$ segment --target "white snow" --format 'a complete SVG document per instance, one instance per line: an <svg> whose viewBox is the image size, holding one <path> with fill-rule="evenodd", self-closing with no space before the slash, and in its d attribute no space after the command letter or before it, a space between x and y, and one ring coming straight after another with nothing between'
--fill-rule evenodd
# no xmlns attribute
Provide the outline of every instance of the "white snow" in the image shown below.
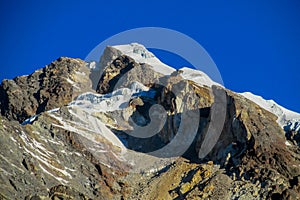
<svg viewBox="0 0 300 200"><path fill-rule="evenodd" d="M67 82L68 82L73 85L75 84L75 82L68 78L66 78Z"/></svg>
<svg viewBox="0 0 300 200"><path fill-rule="evenodd" d="M126 88L124 88L119 90L115 91L113 95L102 95L89 92L81 95L74 101L69 104L71 106L79 106L86 111L90 113L97 112L95 111L102 112L106 112L118 110L122 109L125 105L126 107L132 95L130 89Z"/></svg>
<svg viewBox="0 0 300 200"><path fill-rule="evenodd" d="M140 93L141 95L148 95L152 96L153 95L149 90L149 88L137 82L133 82L130 87L130 89L128 88L123 88L116 90L111 93L102 95L103 94L98 94L90 92L84 93L78 96L75 101L71 102L68 106L78 106L82 109L91 114L95 112L106 112L120 110L128 106L129 102L132 98L135 95ZM141 94L141 92L149 92L147 93L143 93Z"/></svg>
<svg viewBox="0 0 300 200"><path fill-rule="evenodd" d="M80 90L80 87L77 86L76 83L69 78L66 78L67 82L68 82L75 88Z"/></svg>
<svg viewBox="0 0 300 200"><path fill-rule="evenodd" d="M51 155L55 155L55 153L48 151L42 144L42 143L35 141L37 140L32 140L33 145L37 148L34 149L39 150L40 150L44 152L44 153L40 153L40 154L44 154L45 153L46 155L50 157Z"/></svg>
<svg viewBox="0 0 300 200"><path fill-rule="evenodd" d="M198 84L202 86L205 85L211 87L213 85L217 85L223 87L223 86L218 83L217 83L210 79L210 77L208 75L201 71L193 69L186 67L184 67L178 70L181 71L181 74L180 74L184 79L193 81Z"/></svg>
<svg viewBox="0 0 300 200"><path fill-rule="evenodd" d="M32 148L32 145L29 146L31 146L31 150L27 149L25 146L23 147L26 152L30 154L34 157L41 162L42 162L47 165L49 165L49 163L47 159L50 159L51 157L43 153L37 149ZM28 144L30 144L29 142Z"/></svg>
<svg viewBox="0 0 300 200"><path fill-rule="evenodd" d="M285 141L285 145L287 146L291 146L291 144L287 141Z"/></svg>
<svg viewBox="0 0 300 200"><path fill-rule="evenodd" d="M58 177L54 175L48 171L43 167L41 166L43 165L39 164L39 167L46 173L51 176L58 181L63 184L67 184L70 183L66 180L60 177Z"/></svg>
<svg viewBox="0 0 300 200"><path fill-rule="evenodd" d="M72 168L65 167L65 169L71 171L71 172L75 172L77 170L73 169L70 169Z"/></svg>
<svg viewBox="0 0 300 200"><path fill-rule="evenodd" d="M11 135L10 138L13 142L17 143L17 142Z"/></svg>
<svg viewBox="0 0 300 200"><path fill-rule="evenodd" d="M92 141L96 141L97 134L98 135L99 135L111 142L114 145L120 148L122 152L126 152L126 148L112 131L108 128L99 120L85 112L90 110L83 108L83 109L75 105L69 110L70 113L78 118L82 121L88 123L88 124L85 128L82 123L77 122L73 122L73 124L71 124L66 121L65 121L60 117L53 115L55 114L50 114L51 116L52 117L59 121L62 125L63 126L53 124L54 126L62 128L79 134ZM95 134L93 134L89 133L91 132Z"/></svg>
<svg viewBox="0 0 300 200"><path fill-rule="evenodd" d="M74 152L74 154L80 157L82 156L80 153L76 152Z"/></svg>
<svg viewBox="0 0 300 200"><path fill-rule="evenodd" d="M297 118L293 119L287 120L286 127L286 129L293 130L300 133L300 118Z"/></svg>
<svg viewBox="0 0 300 200"><path fill-rule="evenodd" d="M56 156L54 155L56 154L46 149L43 145L43 144L31 138L29 139L26 134L22 131L22 133L20 136L26 146L23 146L23 149L33 157L37 159L40 163L39 164L40 168L48 174L55 178L56 179L61 182L67 183L67 181L63 179L52 174L44 168L42 167L41 163L55 171L60 173L67 177L72 178L71 174L68 173L65 169L61 169L51 164L52 163L48 161L52 159L52 156Z"/></svg>
<svg viewBox="0 0 300 200"><path fill-rule="evenodd" d="M300 114L287 109L277 104L275 101L271 100L266 100L264 99L260 96L253 94L250 92L245 92L243 93L239 93L243 96L247 98L260 106L266 110L274 114L278 117L277 122L281 127L286 128L288 127L291 130L299 131L300 129Z"/></svg>
<svg viewBox="0 0 300 200"><path fill-rule="evenodd" d="M35 115L25 120L21 125L31 124L34 120L35 121L38 116L39 115Z"/></svg>
<svg viewBox="0 0 300 200"><path fill-rule="evenodd" d="M132 44L121 45L117 45L112 47L120 51L124 54L132 58L137 62L140 63L144 63L149 65L153 67L154 70L164 75L170 75L173 71L174 73L175 69L163 63L143 46L143 45L136 43L130 43Z"/></svg>
<svg viewBox="0 0 300 200"><path fill-rule="evenodd" d="M98 63L94 61L90 62L88 62L87 61L86 66L93 71L97 71L100 70Z"/></svg>
<svg viewBox="0 0 300 200"><path fill-rule="evenodd" d="M54 108L56 109L52 109L46 112L50 113L55 112L56 112L61 108Z"/></svg>
<svg viewBox="0 0 300 200"><path fill-rule="evenodd" d="M66 154L67 153L64 149L60 151L61 153Z"/></svg>

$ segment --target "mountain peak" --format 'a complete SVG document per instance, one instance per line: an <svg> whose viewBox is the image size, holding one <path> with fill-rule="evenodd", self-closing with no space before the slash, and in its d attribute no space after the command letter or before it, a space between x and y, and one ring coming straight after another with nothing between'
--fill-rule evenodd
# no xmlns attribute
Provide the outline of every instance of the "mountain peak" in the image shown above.
<svg viewBox="0 0 300 200"><path fill-rule="evenodd" d="M130 43L132 44L118 45L112 46L112 47L117 49L121 51L123 53L127 55L131 54L135 54L140 57L145 59L150 58L154 58L155 56L155 55L146 49L146 47L141 44L137 43Z"/></svg>
<svg viewBox="0 0 300 200"><path fill-rule="evenodd" d="M112 46L112 48L114 48L118 50L121 54L126 55L132 58L138 63L144 63L149 65L153 67L155 71L164 75L170 75L173 71L174 73L175 69L167 65L162 62L156 57L155 58L154 54L147 50L143 45L136 43L130 43L132 44L120 45Z"/></svg>

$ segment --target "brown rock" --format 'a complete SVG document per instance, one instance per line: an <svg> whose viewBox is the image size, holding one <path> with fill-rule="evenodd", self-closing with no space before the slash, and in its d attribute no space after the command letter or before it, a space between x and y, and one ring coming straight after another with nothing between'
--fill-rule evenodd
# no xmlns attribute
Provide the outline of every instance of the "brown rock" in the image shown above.
<svg viewBox="0 0 300 200"><path fill-rule="evenodd" d="M44 68L36 71L32 74L28 76L21 76L11 80L3 80L3 81L0 87L0 106L1 114L5 116L9 119L17 120L21 122L30 117L41 112L66 105L76 97L80 93L91 90L91 82L88 77L89 73L89 69L85 66L85 62L81 60L61 57L52 63Z"/></svg>

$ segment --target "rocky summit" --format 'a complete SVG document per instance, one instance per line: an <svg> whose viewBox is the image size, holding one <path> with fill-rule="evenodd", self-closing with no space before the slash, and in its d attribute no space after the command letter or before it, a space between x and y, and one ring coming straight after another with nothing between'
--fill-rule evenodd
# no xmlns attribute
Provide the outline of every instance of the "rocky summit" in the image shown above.
<svg viewBox="0 0 300 200"><path fill-rule="evenodd" d="M16 77L12 80L3 80L0 86L0 199L24 199L28 200L45 199L178 199L300 199L300 114L288 110L270 100L266 100L250 93L236 93L211 80L205 73L184 67L178 70L164 64L142 45L134 43L129 45L108 46L98 62L88 62L78 59L62 57L27 76Z"/></svg>

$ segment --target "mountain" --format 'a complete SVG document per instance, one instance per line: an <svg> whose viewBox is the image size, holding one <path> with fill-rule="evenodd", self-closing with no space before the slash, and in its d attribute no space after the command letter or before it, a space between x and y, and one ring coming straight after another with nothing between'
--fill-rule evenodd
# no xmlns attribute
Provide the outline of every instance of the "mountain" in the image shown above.
<svg viewBox="0 0 300 200"><path fill-rule="evenodd" d="M299 127L300 115L284 108L274 102L249 93L236 93L211 80L205 73L184 67L178 71L163 63L141 44L133 43L128 45L108 46L104 51L99 62L86 62L79 59L61 57L44 68L36 71L30 75L18 77L12 80L3 80L0 89L0 108L1 112L0 127L0 186L0 199L175 199L300 199L300 132Z"/></svg>

